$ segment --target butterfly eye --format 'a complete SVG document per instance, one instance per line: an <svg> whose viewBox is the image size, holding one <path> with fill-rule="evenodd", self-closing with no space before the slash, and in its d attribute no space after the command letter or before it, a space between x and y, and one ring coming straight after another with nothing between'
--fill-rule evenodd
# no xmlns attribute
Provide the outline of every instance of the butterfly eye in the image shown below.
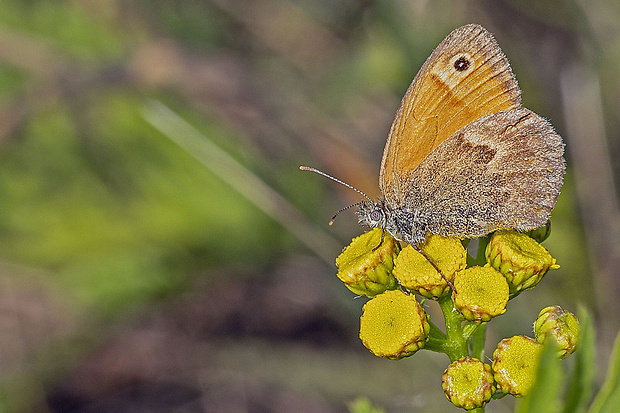
<svg viewBox="0 0 620 413"><path fill-rule="evenodd" d="M370 218L371 220L376 222L380 221L383 217L383 215L381 211L377 209L375 210L373 210L370 214Z"/></svg>
<svg viewBox="0 0 620 413"><path fill-rule="evenodd" d="M470 64L470 60L463 56L460 56L454 63L454 67L457 71L461 72L466 70L469 68Z"/></svg>

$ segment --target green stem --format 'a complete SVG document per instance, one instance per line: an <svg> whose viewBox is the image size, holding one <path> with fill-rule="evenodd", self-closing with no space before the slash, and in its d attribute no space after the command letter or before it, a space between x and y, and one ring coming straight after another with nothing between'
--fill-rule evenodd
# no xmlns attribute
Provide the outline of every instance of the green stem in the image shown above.
<svg viewBox="0 0 620 413"><path fill-rule="evenodd" d="M480 323L475 330L472 335L471 340L471 347L472 357L484 362L485 352L486 331L487 327L487 323Z"/></svg>
<svg viewBox="0 0 620 413"><path fill-rule="evenodd" d="M446 339L442 347L444 351L449 357L452 362L468 355L467 340L463 333L462 323L463 319L459 312L454 307L452 300L451 295L447 295L441 298L440 298L438 302L443 313L446 327Z"/></svg>
<svg viewBox="0 0 620 413"><path fill-rule="evenodd" d="M484 361L484 352L486 337L486 330L487 326L486 323L477 324L471 323L467 323L463 328L468 341L470 338L472 357L476 358L479 360ZM468 255L468 266L480 265L481 266L485 264L486 260L485 252L491 236L487 236L478 239L478 250L475 258Z"/></svg>
<svg viewBox="0 0 620 413"><path fill-rule="evenodd" d="M446 353L446 345L445 347L446 339L446 335L433 323L429 321L430 329L429 336L426 343L424 348L427 350L444 353Z"/></svg>
<svg viewBox="0 0 620 413"><path fill-rule="evenodd" d="M486 262L486 258L485 254L486 248L490 240L490 236L478 238L478 247L476 257L472 257L472 256L468 254L467 262L469 267L477 265L483 266Z"/></svg>
<svg viewBox="0 0 620 413"><path fill-rule="evenodd" d="M463 333L466 339L469 340L476 330L479 328L480 324L477 324L473 322L466 322L463 326Z"/></svg>

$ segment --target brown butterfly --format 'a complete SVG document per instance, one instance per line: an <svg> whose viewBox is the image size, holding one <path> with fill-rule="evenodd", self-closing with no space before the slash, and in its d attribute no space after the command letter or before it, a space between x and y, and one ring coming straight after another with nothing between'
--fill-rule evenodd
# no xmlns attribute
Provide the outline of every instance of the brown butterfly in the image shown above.
<svg viewBox="0 0 620 413"><path fill-rule="evenodd" d="M358 221L364 226L382 228L397 239L411 244L418 250L429 234L463 238L476 238L500 229L532 230L546 223L560 193L565 167L563 156L564 144L549 122L521 105L521 93L508 61L493 36L480 25L470 24L454 30L441 42L424 63L403 98L391 127L383 155L379 180L381 195L375 202L358 190L367 199L359 202ZM333 178L313 168L301 167L324 175Z"/></svg>

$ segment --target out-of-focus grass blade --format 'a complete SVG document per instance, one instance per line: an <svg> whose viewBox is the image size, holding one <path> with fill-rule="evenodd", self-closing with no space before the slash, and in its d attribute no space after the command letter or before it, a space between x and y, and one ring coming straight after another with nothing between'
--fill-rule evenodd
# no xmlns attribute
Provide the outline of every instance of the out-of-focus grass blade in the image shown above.
<svg viewBox="0 0 620 413"><path fill-rule="evenodd" d="M576 357L575 367L568 390L566 394L566 403L564 407L563 413L582 413L586 412L588 404L592 396L596 367L596 362L595 333L590 313L583 307L579 307L578 316L580 323L579 341L577 351L570 357Z"/></svg>
<svg viewBox="0 0 620 413"><path fill-rule="evenodd" d="M620 333L616 338L613 350L609 362L607 376L600 391L595 398L588 412L589 413L597 413L620 412Z"/></svg>
<svg viewBox="0 0 620 413"><path fill-rule="evenodd" d="M560 412L560 393L562 385L562 370L561 361L557 355L557 346L552 340L548 340L540 357L539 364L537 370L537 377L536 382L527 396L520 400L515 411L518 413L539 413L541 412L550 413Z"/></svg>
<svg viewBox="0 0 620 413"><path fill-rule="evenodd" d="M329 265L334 265L334 252L338 252L342 249L342 245L307 219L296 207L261 179L224 151L168 107L159 101L151 101L144 107L143 116L148 122L163 134L182 148L213 173L228 184L296 237Z"/></svg>

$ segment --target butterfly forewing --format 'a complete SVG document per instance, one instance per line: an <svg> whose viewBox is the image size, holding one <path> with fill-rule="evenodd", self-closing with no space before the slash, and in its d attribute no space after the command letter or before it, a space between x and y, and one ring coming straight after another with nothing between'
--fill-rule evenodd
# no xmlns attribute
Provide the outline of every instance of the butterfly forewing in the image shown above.
<svg viewBox="0 0 620 413"><path fill-rule="evenodd" d="M425 62L404 96L391 128L384 151L381 168L380 187L385 200L393 206L403 206L409 193L413 172L430 152L459 129L484 116L504 110L518 108L520 104L520 91L507 59L491 34L479 25L467 25L455 30L442 41Z"/></svg>

